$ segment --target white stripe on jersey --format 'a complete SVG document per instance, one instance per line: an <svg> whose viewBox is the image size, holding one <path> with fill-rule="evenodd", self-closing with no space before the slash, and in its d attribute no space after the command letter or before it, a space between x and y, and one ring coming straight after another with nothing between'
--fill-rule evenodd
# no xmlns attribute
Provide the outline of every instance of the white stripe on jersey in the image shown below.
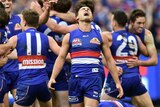
<svg viewBox="0 0 160 107"><path fill-rule="evenodd" d="M37 55L41 55L41 51L42 47L41 44L42 46L41 41L40 33L36 33L36 37L37 45Z"/></svg>
<svg viewBox="0 0 160 107"><path fill-rule="evenodd" d="M47 28L44 32L45 35L48 35L52 30L49 28Z"/></svg>
<svg viewBox="0 0 160 107"><path fill-rule="evenodd" d="M42 65L36 66L38 65L34 66L36 65L30 66L23 66L21 62L19 65L19 70L26 69L41 69L46 67L46 63L44 63L43 67Z"/></svg>
<svg viewBox="0 0 160 107"><path fill-rule="evenodd" d="M27 45L27 55L31 55L31 34L30 33L26 33L26 37Z"/></svg>
<svg viewBox="0 0 160 107"><path fill-rule="evenodd" d="M100 60L95 58L73 58L72 60L71 58L71 63L74 64L99 64L100 62Z"/></svg>

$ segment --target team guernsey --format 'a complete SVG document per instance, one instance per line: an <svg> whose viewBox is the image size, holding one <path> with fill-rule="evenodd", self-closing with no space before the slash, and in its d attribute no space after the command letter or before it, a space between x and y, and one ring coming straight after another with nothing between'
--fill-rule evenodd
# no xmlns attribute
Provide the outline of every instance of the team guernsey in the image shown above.
<svg viewBox="0 0 160 107"><path fill-rule="evenodd" d="M102 84L102 76L104 73L102 64L101 59L101 49L102 39L100 33L96 30L92 29L88 32L83 32L79 29L70 32L70 37L69 41L70 47L69 51L71 56L71 65L72 63L71 72L71 76L69 80L69 103L72 104L79 103L83 102L83 96L94 99L99 101L99 97L101 92Z"/></svg>
<svg viewBox="0 0 160 107"><path fill-rule="evenodd" d="M5 77L3 71L3 67L0 67L0 103L3 103L4 96L6 92L6 86ZM0 44L3 44L7 42L5 41L9 40L7 38L7 34L5 28L0 28Z"/></svg>
<svg viewBox="0 0 160 107"><path fill-rule="evenodd" d="M34 85L45 81L48 80L46 70L45 71L46 63L46 55L47 57L49 47L48 38L47 36L41 33L36 31L37 30L30 28L32 29L29 29L24 32L17 35L18 39L17 45L16 47L18 56L19 74L19 82L21 82Z"/></svg>
<svg viewBox="0 0 160 107"><path fill-rule="evenodd" d="M19 78L18 79L16 95L15 102L19 105L24 106L28 106L32 105L36 98L41 101L44 102L49 101L51 97L49 90L47 86L47 83L49 79L45 68L46 66L46 57L48 53L49 45L48 37L42 33L38 32L37 30L33 28L30 28L25 31L17 35L17 43L16 47L18 56L19 74Z"/></svg>
<svg viewBox="0 0 160 107"><path fill-rule="evenodd" d="M70 63L68 63L66 62L63 67L60 73L56 79L56 82L58 82L53 85L55 89L55 90L59 91L64 90L68 90L68 82L67 82L70 72L69 74L70 70ZM41 25L38 29L38 31L39 31L45 34L46 35L50 36L56 41L59 46L63 45L62 44L62 42L64 35L62 34L57 33L53 31L45 25ZM49 54L48 54L46 62L47 64L46 66L47 72L50 78L54 64L57 57L57 55L56 55L50 50L48 50ZM50 16L51 20L60 25L63 25L66 26L70 24L60 18L56 16L51 16L51 18Z"/></svg>
<svg viewBox="0 0 160 107"><path fill-rule="evenodd" d="M9 59L7 63L8 64L6 64L3 66L5 75L7 81L8 87L8 91L16 88L17 86L18 70L18 62L17 60L13 60ZM16 35L21 32L22 32L21 25L20 27L21 20L19 16L17 15L12 15L10 20L7 26L6 27L7 32L8 36L8 39L15 35Z"/></svg>
<svg viewBox="0 0 160 107"><path fill-rule="evenodd" d="M99 32L96 31L92 29L90 32L83 32L79 29L77 29L70 33L70 38L69 42L71 47L70 46L71 62L72 64L71 75L74 75L79 77L88 75L89 76L96 76L98 74L102 73L103 69L101 62L101 47L102 39Z"/></svg>
<svg viewBox="0 0 160 107"><path fill-rule="evenodd" d="M121 82L124 92L124 96L128 96L129 97L133 96L140 95L146 92L146 88L144 86L141 82L140 73L139 74L139 69L138 67L128 68L127 64L127 60L133 58L133 56L138 56L138 41L136 35L130 33L125 30L118 30L120 31L113 32L112 35L112 44L110 48L111 50L112 55L116 63L116 65L122 67L123 71L123 73L120 77ZM115 96L118 95L118 90L117 92L116 87L112 77L111 76L110 72L107 79L105 90L106 88L106 93L113 97L117 97Z"/></svg>

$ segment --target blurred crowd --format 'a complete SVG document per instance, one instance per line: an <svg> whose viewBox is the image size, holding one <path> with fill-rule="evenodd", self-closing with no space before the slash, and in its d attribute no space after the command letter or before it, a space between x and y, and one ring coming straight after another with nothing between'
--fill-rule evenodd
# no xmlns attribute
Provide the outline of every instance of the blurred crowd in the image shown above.
<svg viewBox="0 0 160 107"><path fill-rule="evenodd" d="M144 10L146 13L147 20L146 21L146 28L151 30L155 39L156 48L160 50L160 0L95 0L95 5L94 22L98 24L102 29L103 30L107 30L111 31L110 20L111 12L115 9L120 9L124 10L127 14L129 17L129 15L133 9L138 8ZM31 0L15 0L14 12L15 14L20 13L26 6L27 8ZM79 0L72 0L73 2L73 6ZM73 7L71 11L73 11L74 8Z"/></svg>

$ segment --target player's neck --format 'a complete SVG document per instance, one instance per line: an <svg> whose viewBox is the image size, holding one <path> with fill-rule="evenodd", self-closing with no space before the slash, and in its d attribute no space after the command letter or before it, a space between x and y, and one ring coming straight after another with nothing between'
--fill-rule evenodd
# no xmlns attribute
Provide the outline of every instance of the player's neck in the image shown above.
<svg viewBox="0 0 160 107"><path fill-rule="evenodd" d="M33 28L31 29L37 29L34 27L27 26L26 25L25 30Z"/></svg>
<svg viewBox="0 0 160 107"><path fill-rule="evenodd" d="M113 30L116 31L125 30L125 28L123 27L118 27Z"/></svg>
<svg viewBox="0 0 160 107"><path fill-rule="evenodd" d="M91 23L81 22L79 22L79 29L84 32L89 32L91 29Z"/></svg>

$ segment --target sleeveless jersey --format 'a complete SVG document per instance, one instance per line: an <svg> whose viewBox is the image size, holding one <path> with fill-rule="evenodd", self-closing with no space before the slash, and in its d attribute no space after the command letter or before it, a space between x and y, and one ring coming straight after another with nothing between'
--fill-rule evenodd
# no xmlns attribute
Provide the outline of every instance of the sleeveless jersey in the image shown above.
<svg viewBox="0 0 160 107"><path fill-rule="evenodd" d="M3 44L7 42L8 38L7 37L7 33L5 28L0 28L0 44ZM0 77L4 79L5 79L3 72L3 67L0 67Z"/></svg>
<svg viewBox="0 0 160 107"><path fill-rule="evenodd" d="M122 30L114 32L112 34L112 44L110 48L111 50L112 55L115 60L117 66L121 66L123 69L123 75L121 75L125 77L130 76L134 76L139 74L139 72L138 67L130 68L128 68L128 66L126 64L128 58L132 58L133 56L137 56L138 54L138 41L136 35L130 33L125 30Z"/></svg>
<svg viewBox="0 0 160 107"><path fill-rule="evenodd" d="M103 68L101 60L101 49L102 39L100 34L97 30L91 29L91 31L89 32L83 32L79 29L77 29L71 32L70 33L70 37L69 41L70 47L69 51L71 55L71 64L72 62L71 75L73 76L80 77L84 77L89 76L87 77L93 76L97 76L97 74L103 75Z"/></svg>
<svg viewBox="0 0 160 107"><path fill-rule="evenodd" d="M18 34L18 33L22 32L21 25L20 27L21 20L19 16L17 15L12 15L10 20L6 28L7 30L8 35L8 39L13 36ZM8 60L7 64L5 64L3 68L4 68L5 72L10 72L14 71L14 72L18 70L18 61L16 60Z"/></svg>
<svg viewBox="0 0 160 107"><path fill-rule="evenodd" d="M26 31L19 34L16 36L18 37L16 49L17 49L18 58L19 68L19 82L27 83L31 85L31 84L33 85L41 83L47 80L48 80L48 76L45 68L46 66L46 55L47 57L49 47L48 38L47 36L39 32L32 28L31 28L27 30Z"/></svg>

